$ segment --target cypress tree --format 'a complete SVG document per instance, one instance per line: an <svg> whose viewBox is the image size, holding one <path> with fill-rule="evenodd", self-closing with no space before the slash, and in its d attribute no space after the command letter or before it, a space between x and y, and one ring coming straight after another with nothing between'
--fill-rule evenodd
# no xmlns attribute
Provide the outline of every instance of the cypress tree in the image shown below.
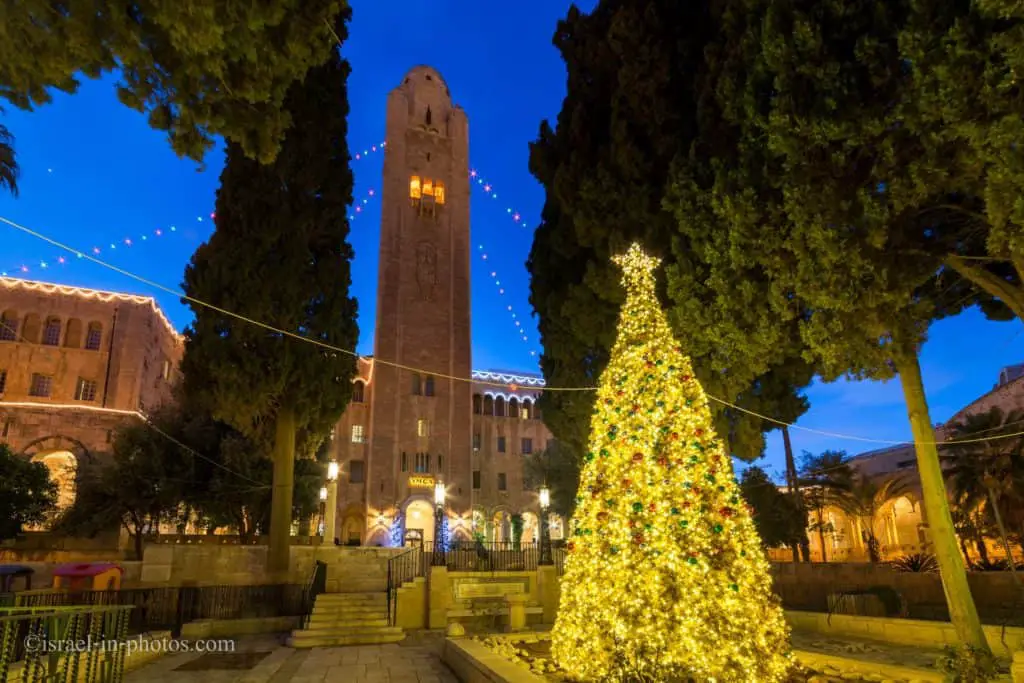
<svg viewBox="0 0 1024 683"><path fill-rule="evenodd" d="M216 205L216 229L209 241L198 248L185 272L186 295L249 319L244 321L190 301L196 320L187 332L187 344L182 366L186 393L218 418L251 437L272 439L274 446L273 494L268 562L271 572L287 572L295 457L311 457L349 402L355 368L355 357L281 334L278 329L330 346L353 349L358 337L355 300L349 297L351 248L348 242L347 209L351 202L353 182L346 139L348 64L335 49L327 60L290 89L284 104L293 123L274 162L265 166L248 157L239 145L229 142ZM347 15L338 20L335 33L344 38ZM249 321L258 321L275 329L271 330Z"/></svg>

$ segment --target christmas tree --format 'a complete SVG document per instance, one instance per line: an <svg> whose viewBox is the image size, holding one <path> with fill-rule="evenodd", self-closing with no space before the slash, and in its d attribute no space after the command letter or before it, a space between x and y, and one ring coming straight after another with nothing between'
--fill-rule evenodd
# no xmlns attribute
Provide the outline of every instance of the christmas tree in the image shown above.
<svg viewBox="0 0 1024 683"><path fill-rule="evenodd" d="M790 664L787 626L771 584L768 565L748 509L741 498L728 456L713 432L707 397L693 375L690 361L677 346L656 297L654 270L660 262L634 244L626 254L614 258L622 270L626 297L610 361L601 378L568 550L559 611L552 636L552 656L571 677L587 682L778 681L784 679Z"/></svg>

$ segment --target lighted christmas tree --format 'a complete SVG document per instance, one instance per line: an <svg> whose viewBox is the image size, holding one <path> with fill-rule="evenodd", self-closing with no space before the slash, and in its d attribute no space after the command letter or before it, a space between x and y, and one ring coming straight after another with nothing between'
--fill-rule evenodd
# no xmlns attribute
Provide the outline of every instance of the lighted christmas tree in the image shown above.
<svg viewBox="0 0 1024 683"><path fill-rule="evenodd" d="M622 269L626 297L610 362L602 375L569 543L559 611L552 636L552 656L571 677L587 682L778 681L784 679L790 664L787 626L772 588L768 565L748 509L740 495L729 457L714 434L706 396L692 373L691 364L676 343L656 299L654 270L660 262L635 245L614 260Z"/></svg>

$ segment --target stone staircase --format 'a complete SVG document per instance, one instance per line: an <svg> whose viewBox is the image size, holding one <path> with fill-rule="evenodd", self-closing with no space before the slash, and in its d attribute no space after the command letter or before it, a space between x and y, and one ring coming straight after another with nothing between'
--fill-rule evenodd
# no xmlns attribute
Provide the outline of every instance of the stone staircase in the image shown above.
<svg viewBox="0 0 1024 683"><path fill-rule="evenodd" d="M386 592L365 593L324 593L317 596L310 620L304 629L293 631L288 643L293 647L302 648L324 646L355 645L393 643L403 640L405 635L401 628L388 626Z"/></svg>
<svg viewBox="0 0 1024 683"><path fill-rule="evenodd" d="M400 628L388 626L387 597L388 559L394 555L369 548L336 548L323 551L318 558L327 563L326 591L316 597L311 617L304 629L293 631L289 641L290 645L297 648L327 646L395 643L404 639L404 632Z"/></svg>

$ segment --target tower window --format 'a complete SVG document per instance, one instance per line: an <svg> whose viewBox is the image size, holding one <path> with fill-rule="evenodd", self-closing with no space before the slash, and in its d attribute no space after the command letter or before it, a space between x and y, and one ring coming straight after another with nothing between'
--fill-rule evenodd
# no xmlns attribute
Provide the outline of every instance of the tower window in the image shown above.
<svg viewBox="0 0 1024 683"><path fill-rule="evenodd" d="M52 382L53 378L51 376L35 373L32 376L29 394L34 397L50 397L52 390Z"/></svg>
<svg viewBox="0 0 1024 683"><path fill-rule="evenodd" d="M435 203L442 206L445 202L445 189L443 183L437 182L434 187L434 195Z"/></svg>
<svg viewBox="0 0 1024 683"><path fill-rule="evenodd" d="M472 442L474 451L479 451L481 447L481 433L474 433Z"/></svg>
<svg viewBox="0 0 1024 683"><path fill-rule="evenodd" d="M428 106L426 110L425 118L425 122L428 127L432 124L432 112L430 107Z"/></svg>
<svg viewBox="0 0 1024 683"><path fill-rule="evenodd" d="M506 453L506 437L500 435L497 439L497 451L500 453Z"/></svg>
<svg viewBox="0 0 1024 683"><path fill-rule="evenodd" d="M481 489L481 473L478 469L472 472L472 489Z"/></svg>
<svg viewBox="0 0 1024 683"><path fill-rule="evenodd" d="M352 425L351 434L351 439L352 443L364 443L365 439L364 425Z"/></svg>
<svg viewBox="0 0 1024 683"><path fill-rule="evenodd" d="M433 196L434 192L433 180L424 178L423 182L422 191L423 196Z"/></svg>
<svg viewBox="0 0 1024 683"><path fill-rule="evenodd" d="M46 322L42 341L43 345L52 346L58 346L60 342L62 324L59 318L49 318Z"/></svg>
<svg viewBox="0 0 1024 683"><path fill-rule="evenodd" d="M428 420L422 418L417 420L417 435L420 437L428 437L430 434L430 425Z"/></svg>
<svg viewBox="0 0 1024 683"><path fill-rule="evenodd" d="M362 460L352 460L349 464L349 483L364 483L365 479L365 462Z"/></svg>
<svg viewBox="0 0 1024 683"><path fill-rule="evenodd" d="M97 385L96 381L82 378L78 378L75 393L75 400L80 401L94 401L97 393Z"/></svg>
<svg viewBox="0 0 1024 683"><path fill-rule="evenodd" d="M417 374L412 374L412 395L421 395L422 393L421 377Z"/></svg>
<svg viewBox="0 0 1024 683"><path fill-rule="evenodd" d="M521 438L521 454L532 454L532 438Z"/></svg>
<svg viewBox="0 0 1024 683"><path fill-rule="evenodd" d="M432 398L435 394L434 389L434 378L431 376L427 376L424 383L424 395Z"/></svg>
<svg viewBox="0 0 1024 683"><path fill-rule="evenodd" d="M403 473L408 472L408 460L406 452L401 452L401 470Z"/></svg>
<svg viewBox="0 0 1024 683"><path fill-rule="evenodd" d="M498 473L497 478L497 489L500 491L507 491L507 480L506 473Z"/></svg>
<svg viewBox="0 0 1024 683"><path fill-rule="evenodd" d="M364 383L361 381L356 381L353 386L352 402L356 403L360 403L364 402Z"/></svg>
<svg viewBox="0 0 1024 683"><path fill-rule="evenodd" d="M422 195L421 190L421 184L419 176L412 176L410 180L410 198L416 200L420 199Z"/></svg>

